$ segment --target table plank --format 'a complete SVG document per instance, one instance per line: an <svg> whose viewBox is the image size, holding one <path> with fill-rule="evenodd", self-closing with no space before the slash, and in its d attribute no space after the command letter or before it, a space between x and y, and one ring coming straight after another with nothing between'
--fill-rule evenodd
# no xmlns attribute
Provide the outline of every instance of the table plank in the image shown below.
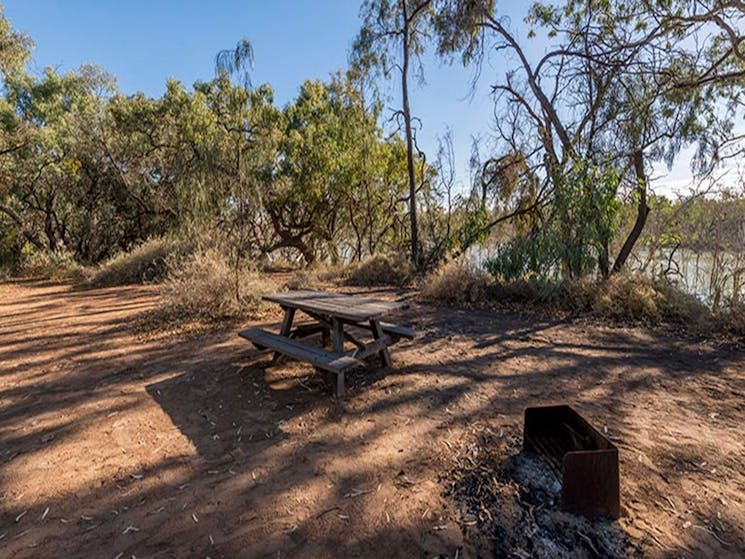
<svg viewBox="0 0 745 559"><path fill-rule="evenodd" d="M367 297L311 290L298 290L265 296L265 300L274 302L284 307L296 308L335 317L354 322L365 322L379 318L396 310L408 308L408 303L399 301L386 301Z"/></svg>

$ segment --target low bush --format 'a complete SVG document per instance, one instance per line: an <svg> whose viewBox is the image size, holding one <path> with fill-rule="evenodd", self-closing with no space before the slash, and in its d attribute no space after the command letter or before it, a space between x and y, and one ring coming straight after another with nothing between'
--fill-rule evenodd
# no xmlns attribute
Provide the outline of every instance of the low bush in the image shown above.
<svg viewBox="0 0 745 559"><path fill-rule="evenodd" d="M403 286L412 279L412 269L409 261L402 255L398 254L392 255L379 254L370 257L363 261L352 265L348 269L346 283L357 286Z"/></svg>
<svg viewBox="0 0 745 559"><path fill-rule="evenodd" d="M602 317L622 321L633 321L658 322L661 318L658 303L660 299L659 294L652 281L642 276L626 274L621 274L612 277L596 286L596 293L592 308L593 313Z"/></svg>
<svg viewBox="0 0 745 559"><path fill-rule="evenodd" d="M580 280L572 281L568 280L556 281L544 280L532 277L504 282L496 282L491 285L487 294L488 300L505 303L532 306L539 306L543 309L557 311L557 310L578 312L590 310L595 295L596 287L594 283L586 280Z"/></svg>
<svg viewBox="0 0 745 559"><path fill-rule="evenodd" d="M24 253L21 264L20 273L21 276L43 279L58 280L72 280L78 282L83 280L85 276L85 270L73 257L70 253L63 251L54 251L50 252L33 250Z"/></svg>
<svg viewBox="0 0 745 559"><path fill-rule="evenodd" d="M346 267L321 264L308 268L301 269L293 272L289 280L285 281L285 286L289 289L320 289L326 283L331 283L345 280L347 276L347 271Z"/></svg>
<svg viewBox="0 0 745 559"><path fill-rule="evenodd" d="M732 302L720 311L714 316L714 320L721 330L727 333L741 338L745 336L745 303L739 302Z"/></svg>
<svg viewBox="0 0 745 559"><path fill-rule="evenodd" d="M621 322L665 323L682 324L694 331L711 324L712 312L700 301L667 280L653 280L638 274L617 274L605 281L583 280L550 281L535 278L519 279L506 282L491 281L491 276L471 265L452 262L425 278L422 285L421 296L424 300L453 304L470 304L486 306L501 305L514 305L537 308L542 311L578 313ZM720 322L733 332L745 331L745 308L730 306L727 312L720 313Z"/></svg>
<svg viewBox="0 0 745 559"><path fill-rule="evenodd" d="M695 296L686 292L677 285L663 278L652 282L655 293L655 301L661 321L679 324L683 324L692 329L699 329L711 324L712 313L708 307Z"/></svg>
<svg viewBox="0 0 745 559"><path fill-rule="evenodd" d="M266 278L253 269L246 267L236 271L222 253L215 249L207 249L193 254L181 260L179 266L170 268L169 276L161 285L159 307L153 311L151 317L169 323L189 321L214 322L237 319L255 318L262 307L262 296L277 289Z"/></svg>
<svg viewBox="0 0 745 559"><path fill-rule="evenodd" d="M420 296L423 300L440 302L447 304L475 304L484 301L490 282L490 278L486 273L474 266L464 262L454 261L448 263L425 277L421 287Z"/></svg>
<svg viewBox="0 0 745 559"><path fill-rule="evenodd" d="M146 241L127 252L120 253L111 258L92 271L86 283L98 287L161 282L168 276L169 266L174 266L194 249L191 244L183 241L174 241L162 238L154 238Z"/></svg>

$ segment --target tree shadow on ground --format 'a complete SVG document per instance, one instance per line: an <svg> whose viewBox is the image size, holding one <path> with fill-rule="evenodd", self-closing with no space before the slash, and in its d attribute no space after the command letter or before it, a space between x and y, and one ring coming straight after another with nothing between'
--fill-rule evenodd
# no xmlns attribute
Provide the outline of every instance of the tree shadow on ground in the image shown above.
<svg viewBox="0 0 745 559"><path fill-rule="evenodd" d="M385 375L362 371L351 376L349 397L336 401L312 369L302 365L269 366L233 333L221 333L194 340L137 344L128 328L139 309L130 302L152 303L149 293L128 292L121 301L115 290L90 292L98 305L109 305L110 314L86 315L91 300L77 292L72 299L55 287L45 296L28 287L38 309L26 328L43 328L48 317L65 316L45 344L33 334L20 339L12 322L0 331L1 340L19 350L5 352L13 367L0 375L2 401L0 471L0 551L16 557L60 556L163 557L474 557L480 554L476 536L466 533L461 501L443 495L443 475L457 464L458 450L482 428L519 430L525 406L569 401L600 428L605 427L622 450L623 499L630 513L617 526L653 557L704 552L737 558L745 550L736 515L717 514L712 501L692 502L690 483L713 495L729 479L736 479L725 499L742 490L736 450L728 453L707 447L708 468L700 454L686 454L696 435L683 430L695 418L708 417L713 399L721 405L711 430L742 418L743 377L735 373L743 355L617 329L591 330L514 313L454 310L415 305L401 320L425 332L422 339L396 347L394 370ZM648 524L650 518L677 526L692 522L685 537L667 539ZM686 397L692 384L709 395L697 401ZM674 512L664 510L666 494L676 503ZM52 490L42 488L45 475Z"/></svg>

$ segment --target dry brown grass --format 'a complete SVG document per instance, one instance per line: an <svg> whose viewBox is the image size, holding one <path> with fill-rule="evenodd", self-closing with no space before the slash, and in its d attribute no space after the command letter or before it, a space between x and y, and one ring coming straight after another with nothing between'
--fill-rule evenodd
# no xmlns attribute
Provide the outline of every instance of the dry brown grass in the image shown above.
<svg viewBox="0 0 745 559"><path fill-rule="evenodd" d="M403 286L411 280L413 274L410 262L404 255L398 254L391 255L377 254L359 263L351 265L348 269L346 281L349 285L362 286Z"/></svg>
<svg viewBox="0 0 745 559"><path fill-rule="evenodd" d="M596 292L592 307L593 312L600 316L617 320L622 320L656 322L660 320L661 316L658 304L659 299L658 292L652 282L640 276L621 274L612 277L602 284L596 285Z"/></svg>
<svg viewBox="0 0 745 559"><path fill-rule="evenodd" d="M87 281L90 286L113 286L146 283L157 283L163 281L168 275L169 266L177 266L178 262L193 250L193 246L189 243L182 241L173 241L161 238L152 238L135 247L131 251L119 253L94 269Z"/></svg>
<svg viewBox="0 0 745 559"><path fill-rule="evenodd" d="M426 276L423 281L420 295L423 300L443 303L452 305L477 303L485 301L487 290L491 282L487 274L474 266L464 262L454 261L446 264L439 269Z"/></svg>
<svg viewBox="0 0 745 559"><path fill-rule="evenodd" d="M485 272L462 262L452 262L424 278L420 295L423 300L451 305L502 306L534 309L538 311L589 315L604 320L626 323L665 324L677 325L694 334L728 333L741 336L745 334L745 305L733 305L715 315L699 300L668 281L651 279L638 274L618 274L605 281L582 280L551 282L528 279L501 283L493 282Z"/></svg>
<svg viewBox="0 0 745 559"><path fill-rule="evenodd" d="M741 338L745 337L745 303L740 302L736 302L731 304L726 308L719 311L714 317L714 321L726 332L737 337Z"/></svg>
<svg viewBox="0 0 745 559"><path fill-rule="evenodd" d="M349 269L342 266L336 266L325 264L319 264L310 268L306 268L294 271L291 276L285 283L285 287L292 290L301 289L320 289L324 284L340 282L345 280Z"/></svg>
<svg viewBox="0 0 745 559"><path fill-rule="evenodd" d="M216 249L208 249L197 252L182 260L179 266L172 267L167 280L161 284L159 306L148 314L148 322L160 328L168 328L187 323L217 323L255 318L260 316L263 307L262 296L277 289L276 285L264 275L249 267L242 268L237 271L231 266L225 255Z"/></svg>

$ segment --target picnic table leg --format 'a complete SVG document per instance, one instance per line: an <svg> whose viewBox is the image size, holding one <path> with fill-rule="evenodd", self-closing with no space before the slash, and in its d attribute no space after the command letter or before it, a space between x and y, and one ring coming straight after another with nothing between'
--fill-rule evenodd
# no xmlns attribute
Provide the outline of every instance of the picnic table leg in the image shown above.
<svg viewBox="0 0 745 559"><path fill-rule="evenodd" d="M343 326L341 321L336 318L332 318L332 329L333 347L333 351L341 355L344 351L344 345Z"/></svg>
<svg viewBox="0 0 745 559"><path fill-rule="evenodd" d="M280 335L287 337L290 333L291 328L295 313L295 309L286 307L284 309L285 313L281 327L280 331Z"/></svg>
<svg viewBox="0 0 745 559"><path fill-rule="evenodd" d="M384 366L389 368L392 367L392 361L390 353L388 347L385 347L379 351L379 355ZM370 325L372 330L373 336L375 340L381 339L384 335L381 327L379 321L375 320L371 320Z"/></svg>
<svg viewBox="0 0 745 559"><path fill-rule="evenodd" d="M285 312L282 324L280 330L280 335L285 337L289 337L290 333L295 314L295 308L283 307ZM275 352L272 359L272 363L276 363L280 361L281 353Z"/></svg>
<svg viewBox="0 0 745 559"><path fill-rule="evenodd" d="M333 351L340 355L344 353L344 347L343 324L338 318L332 318L332 327ZM342 371L336 373L336 394L339 398L343 397L345 389L344 386L344 372Z"/></svg>

